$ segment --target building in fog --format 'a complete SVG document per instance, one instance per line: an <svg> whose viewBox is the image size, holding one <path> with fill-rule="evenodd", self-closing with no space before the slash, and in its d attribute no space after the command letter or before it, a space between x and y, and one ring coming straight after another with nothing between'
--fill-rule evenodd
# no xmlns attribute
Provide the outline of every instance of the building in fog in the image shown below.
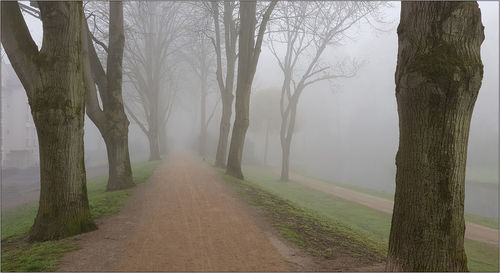
<svg viewBox="0 0 500 273"><path fill-rule="evenodd" d="M39 160L38 147L38 143L36 131L25 91L13 69L10 64L5 64L2 60L1 67L1 130L2 168L23 168L37 165Z"/></svg>

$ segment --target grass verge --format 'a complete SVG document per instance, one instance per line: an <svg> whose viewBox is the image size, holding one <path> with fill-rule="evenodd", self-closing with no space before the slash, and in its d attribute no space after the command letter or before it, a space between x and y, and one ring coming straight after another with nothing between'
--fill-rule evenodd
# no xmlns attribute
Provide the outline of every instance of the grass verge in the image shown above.
<svg viewBox="0 0 500 273"><path fill-rule="evenodd" d="M294 243L312 255L332 259L342 255L348 255L358 260L361 265L368 265L378 262L382 262L385 258L383 245L359 233L353 232L351 228L339 222L325 217L311 210L300 207L293 203L265 190L254 183L240 180L226 175L224 177L228 184L233 188L251 205L262 211L271 224L279 230L283 237Z"/></svg>
<svg viewBox="0 0 500 273"><path fill-rule="evenodd" d="M357 186L340 183L333 181L328 180L310 176L311 175L300 174L304 177L329 184L330 184L348 189L359 192L364 193L381 198L393 201L394 199L393 194L387 192L369 189L364 188ZM499 219L491 218L489 217L485 217L478 215L466 213L465 216L466 221L477 224L496 229L499 229ZM248 169L252 172L258 172L258 168L252 167Z"/></svg>
<svg viewBox="0 0 500 273"><path fill-rule="evenodd" d="M2 246L1 271L53 271L57 265L58 260L67 252L77 249L77 247L61 240L36 243L27 243L27 234L36 216L38 205L37 203L30 203L2 214L1 230ZM87 180L87 188L90 208L92 216L96 218L101 216L114 214L119 212L121 207L127 198L131 193L131 189L110 192L106 192L107 175ZM160 162L158 161L138 163L132 166L134 183L138 184L146 181L149 179Z"/></svg>
<svg viewBox="0 0 500 273"><path fill-rule="evenodd" d="M378 243L378 245L382 245L382 251L386 256L391 220L391 215L377 211L368 207L333 196L297 183L292 181L286 182L282 182L270 172L253 168L245 168L246 182L250 185L259 187L269 193L294 204L298 207L312 211L332 221L340 223L360 235ZM498 254L498 248L486 244L465 239L465 246L469 264L469 270L474 271L483 271L498 272L499 267Z"/></svg>

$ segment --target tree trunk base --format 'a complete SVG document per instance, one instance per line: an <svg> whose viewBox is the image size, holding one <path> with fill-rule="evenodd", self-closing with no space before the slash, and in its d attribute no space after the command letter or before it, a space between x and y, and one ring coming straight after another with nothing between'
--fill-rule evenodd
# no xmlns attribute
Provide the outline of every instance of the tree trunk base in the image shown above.
<svg viewBox="0 0 500 273"><path fill-rule="evenodd" d="M226 174L239 179L244 180L244 177L241 170L235 170L231 168L227 168L226 173Z"/></svg>
<svg viewBox="0 0 500 273"><path fill-rule="evenodd" d="M73 219L68 221L66 217L64 222L60 219L56 219L44 217L42 218L37 217L34 224L31 228L29 234L29 241L34 242L39 242L43 241L56 240L68 237L82 233L89 232L97 229L96 223L95 225L90 214L84 213L83 215L74 217Z"/></svg>
<svg viewBox="0 0 500 273"><path fill-rule="evenodd" d="M127 189L131 188L135 186L135 183L128 177L129 178L122 177L124 178L116 178L116 180L108 180L106 191L111 191ZM123 182L123 180L128 180L125 182Z"/></svg>

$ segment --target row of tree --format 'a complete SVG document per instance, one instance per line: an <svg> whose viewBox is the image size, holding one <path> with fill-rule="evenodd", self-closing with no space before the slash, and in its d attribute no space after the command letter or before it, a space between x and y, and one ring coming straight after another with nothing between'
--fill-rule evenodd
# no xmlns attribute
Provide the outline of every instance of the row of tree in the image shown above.
<svg viewBox="0 0 500 273"><path fill-rule="evenodd" d="M41 183L40 206L29 237L33 240L56 239L95 229L89 210L83 154L83 123L85 110L104 138L108 152L109 172L108 191L133 186L128 147L128 113L147 136L150 144L150 159L159 159L165 136L165 125L170 115L176 82L172 74L177 67L171 56L199 56L190 61L200 80L200 153L205 154L206 127L213 115L206 116L207 86L211 69L207 38L213 46L215 65L215 80L219 88L222 111L216 161L216 166L225 166L228 174L242 179L241 163L246 132L249 125L250 94L262 46L267 32L267 42L284 75L280 99L282 158L281 180L288 180L290 150L299 98L304 90L315 82L343 77L353 77L358 67L357 61L341 62L332 66L320 61L327 46L341 43L349 34L349 29L361 20L375 14L382 4L375 2L273 2L243 1L239 3L230 1L195 4L210 15L213 25L205 22L202 29L190 30L192 40L182 39L188 19L182 11L181 3L129 2L125 8L121 2L110 2L107 8L92 9L79 2L39 2L30 6L13 2L1 2L2 44L26 91L39 138ZM400 120L400 142L397 157L396 193L387 264L387 270L434 271L448 270L461 271L468 269L463 243L465 226L463 214L465 167L469 127L474 104L482 79L482 65L479 53L484 38L480 12L476 2L403 2L401 10L401 21L398 29L399 41L398 64L396 74L396 95ZM40 18L43 24L43 42L40 51L32 39L23 17L22 10ZM134 91L135 104L124 106L122 81ZM230 144L228 138L234 100L235 116ZM189 49L186 42L204 45ZM108 31L102 31L103 25L100 21L108 24Z"/></svg>

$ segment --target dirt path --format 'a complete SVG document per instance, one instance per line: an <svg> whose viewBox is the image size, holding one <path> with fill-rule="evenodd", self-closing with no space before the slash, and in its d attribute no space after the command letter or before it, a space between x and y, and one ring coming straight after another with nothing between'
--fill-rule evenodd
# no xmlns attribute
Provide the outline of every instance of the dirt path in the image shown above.
<svg viewBox="0 0 500 273"><path fill-rule="evenodd" d="M290 174L293 180L299 183L318 190L334 195L343 199L355 202L380 211L390 214L392 214L393 206L393 201L381 198L367 194L351 190L309 178L296 174ZM499 230L468 222L466 222L466 228L465 237L469 239L490 244L499 247Z"/></svg>
<svg viewBox="0 0 500 273"><path fill-rule="evenodd" d="M58 270L63 271L288 271L290 268L268 236L252 221L236 199L231 196L219 180L220 176L214 171L204 167L191 159L175 156L163 164L148 183L138 186L119 214L100 220L98 231L72 237L82 249L69 253L64 257Z"/></svg>

